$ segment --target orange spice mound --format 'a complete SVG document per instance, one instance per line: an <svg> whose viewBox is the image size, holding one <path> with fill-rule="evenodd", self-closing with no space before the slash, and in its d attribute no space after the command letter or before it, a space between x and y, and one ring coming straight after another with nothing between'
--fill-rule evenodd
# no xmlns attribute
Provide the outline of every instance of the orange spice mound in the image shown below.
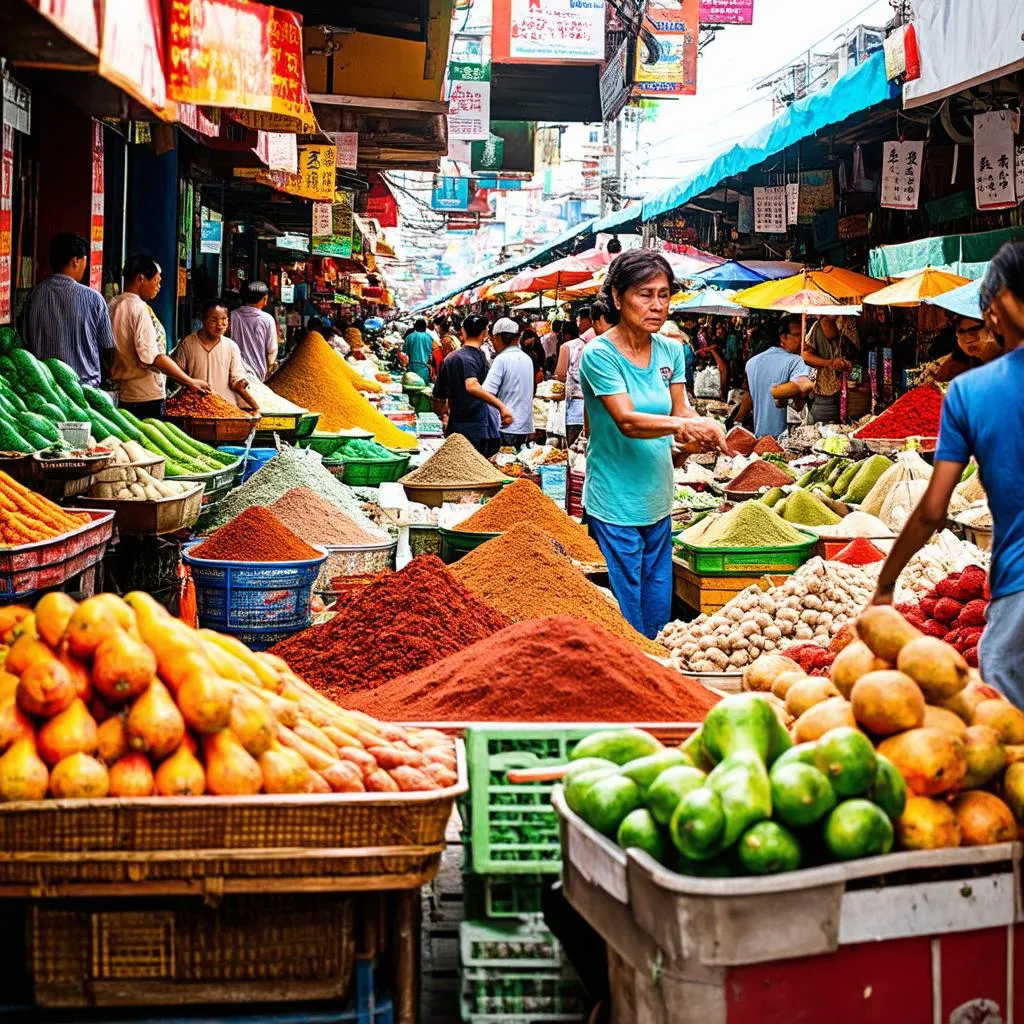
<svg viewBox="0 0 1024 1024"><path fill-rule="evenodd" d="M252 506L217 530L206 540L190 551L194 557L211 560L247 562L292 562L313 560L321 557L321 552L307 544L270 512L259 506Z"/></svg>
<svg viewBox="0 0 1024 1024"><path fill-rule="evenodd" d="M769 454L783 455L785 451L774 437L770 435L763 435L757 442L751 453L761 456Z"/></svg>
<svg viewBox="0 0 1024 1024"><path fill-rule="evenodd" d="M756 438L753 434L742 427L736 426L726 434L726 440L730 448L745 456L749 456L753 451L757 442Z"/></svg>
<svg viewBox="0 0 1024 1024"><path fill-rule="evenodd" d="M166 402L166 414L172 417L224 419L251 419L250 415L215 392L203 394L193 388L184 388Z"/></svg>
<svg viewBox="0 0 1024 1024"><path fill-rule="evenodd" d="M520 479L506 487L490 500L477 512L456 527L459 532L485 532L502 533L521 523L530 523L558 541L572 558L585 563L599 563L604 561L604 556L585 528L571 519L532 481Z"/></svg>

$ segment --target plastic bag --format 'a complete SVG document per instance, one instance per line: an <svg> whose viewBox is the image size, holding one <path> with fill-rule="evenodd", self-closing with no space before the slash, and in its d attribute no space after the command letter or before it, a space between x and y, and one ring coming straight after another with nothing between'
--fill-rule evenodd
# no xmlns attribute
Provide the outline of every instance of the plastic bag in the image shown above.
<svg viewBox="0 0 1024 1024"><path fill-rule="evenodd" d="M928 479L909 479L897 482L889 492L882 507L879 518L891 529L895 531L901 530L918 502L921 498L928 486Z"/></svg>
<svg viewBox="0 0 1024 1024"><path fill-rule="evenodd" d="M566 401L550 402L551 407L549 411L545 430L546 434L564 438L566 435Z"/></svg>
<svg viewBox="0 0 1024 1024"><path fill-rule="evenodd" d="M694 393L697 398L708 399L719 399L721 392L721 375L717 365L711 365L695 372L694 381Z"/></svg>
<svg viewBox="0 0 1024 1024"><path fill-rule="evenodd" d="M882 511L889 494L897 484L912 481L927 481L932 473L932 467L915 451L905 451L897 453L895 464L880 476L866 496L861 505L861 511L876 516L886 522L892 529L892 524L888 523Z"/></svg>

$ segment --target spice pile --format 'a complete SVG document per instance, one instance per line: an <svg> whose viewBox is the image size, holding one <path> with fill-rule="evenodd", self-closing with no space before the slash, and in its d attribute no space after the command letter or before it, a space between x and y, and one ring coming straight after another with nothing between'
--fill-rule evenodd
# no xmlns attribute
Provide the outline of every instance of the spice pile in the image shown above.
<svg viewBox="0 0 1024 1024"><path fill-rule="evenodd" d="M269 511L261 507L252 507L245 510L233 520L213 533L209 538L191 550L191 555L203 559L239 562L289 562L308 561L322 557L321 553L302 540Z"/></svg>
<svg viewBox="0 0 1024 1024"><path fill-rule="evenodd" d="M568 559L563 548L549 536L531 524L519 524L500 536L484 543L452 566L451 571L462 583L516 622L555 615L567 615L586 619L616 636L634 643L647 652L664 656L664 649L634 630L604 595Z"/></svg>
<svg viewBox="0 0 1024 1024"><path fill-rule="evenodd" d="M889 538L894 536L893 532L877 517L858 510L848 514L837 524L833 526L818 526L815 531L822 537L849 538Z"/></svg>
<svg viewBox="0 0 1024 1024"><path fill-rule="evenodd" d="M359 460L390 461L396 458L395 454L377 443L358 438L354 438L344 443L337 454L346 460Z"/></svg>
<svg viewBox="0 0 1024 1024"><path fill-rule="evenodd" d="M435 721L634 722L701 721L719 699L708 690L638 652L635 646L579 618L557 616L518 623L416 672L392 680L378 687L347 693L346 705L387 720Z"/></svg>
<svg viewBox="0 0 1024 1024"><path fill-rule="evenodd" d="M228 522L245 509L252 506L268 506L295 487L306 487L339 508L358 525L367 529L374 529L374 524L362 511L352 489L343 484L324 468L319 456L310 450L286 448L260 468L257 472L238 488L230 493L201 518L196 533L209 533Z"/></svg>
<svg viewBox="0 0 1024 1024"><path fill-rule="evenodd" d="M960 572L950 573L922 598L918 605L900 605L898 609L910 623L930 636L944 640L962 654L970 666L978 667L977 646L986 623L990 594L986 571L975 565L969 565Z"/></svg>
<svg viewBox="0 0 1024 1024"><path fill-rule="evenodd" d="M781 502L774 506L775 512L788 522L814 527L823 526L835 526L841 522L841 518L811 493L801 488L797 488Z"/></svg>
<svg viewBox="0 0 1024 1024"><path fill-rule="evenodd" d="M729 482L728 487L729 491L745 492L755 492L763 488L782 487L793 483L793 478L785 471L769 462L758 458Z"/></svg>
<svg viewBox="0 0 1024 1024"><path fill-rule="evenodd" d="M380 543L388 539L388 535L380 531L367 529L356 523L335 506L306 487L297 487L289 491L270 505L270 512L307 544L353 546Z"/></svg>
<svg viewBox="0 0 1024 1024"><path fill-rule="evenodd" d="M318 430L331 433L344 428L359 427L371 432L379 443L390 447L408 449L418 447L415 436L401 430L375 409L359 392L352 378L358 374L314 332L302 341L284 365L271 379L270 384L277 393L298 404L321 412ZM363 379L364 390L380 390L380 386Z"/></svg>
<svg viewBox="0 0 1024 1024"><path fill-rule="evenodd" d="M748 501L736 506L730 511L718 516L710 516L682 533L682 540L694 546L703 548L726 547L761 548L787 546L806 543L810 538L784 521L764 505L756 501Z"/></svg>
<svg viewBox="0 0 1024 1024"><path fill-rule="evenodd" d="M79 528L90 520L86 513L69 513L37 493L22 486L5 473L0 472L0 546L19 546L57 537Z"/></svg>
<svg viewBox="0 0 1024 1024"><path fill-rule="evenodd" d="M584 527L572 520L532 481L517 480L488 501L481 509L455 528L460 532L502 533L521 523L530 523L558 541L572 558L585 563L600 563L605 561L600 549Z"/></svg>
<svg viewBox="0 0 1024 1024"><path fill-rule="evenodd" d="M325 695L348 704L353 692L417 670L459 651L510 625L509 619L462 585L435 555L416 558L401 570L338 596L337 615L329 621L309 628L275 645L271 652L285 659L293 670Z"/></svg>
<svg viewBox="0 0 1024 1024"><path fill-rule="evenodd" d="M508 478L479 453L462 434L450 434L441 446L421 466L407 474L401 479L400 483L424 486L455 485L482 485L504 483Z"/></svg>
<svg viewBox="0 0 1024 1024"><path fill-rule="evenodd" d="M829 560L856 566L863 566L885 560L885 554L869 540L862 537L853 539Z"/></svg>
<svg viewBox="0 0 1024 1024"><path fill-rule="evenodd" d="M224 419L252 419L250 415L215 392L203 394L192 388L183 388L166 402L166 415L170 417Z"/></svg>
<svg viewBox="0 0 1024 1024"><path fill-rule="evenodd" d="M251 372L247 377L249 391L259 406L262 415L295 415L305 413L309 411L278 395L259 379L257 374Z"/></svg>
<svg viewBox="0 0 1024 1024"><path fill-rule="evenodd" d="M752 450L751 454L762 456L770 454L783 455L784 449L773 436L766 434L759 439Z"/></svg>
<svg viewBox="0 0 1024 1024"><path fill-rule="evenodd" d="M744 428L737 426L730 430L726 436L726 440L728 447L744 456L749 456L754 450L757 443L756 437Z"/></svg>
<svg viewBox="0 0 1024 1024"><path fill-rule="evenodd" d="M932 385L922 385L907 392L876 418L854 433L854 437L860 439L900 439L913 436L934 437L938 436L943 394L940 389Z"/></svg>

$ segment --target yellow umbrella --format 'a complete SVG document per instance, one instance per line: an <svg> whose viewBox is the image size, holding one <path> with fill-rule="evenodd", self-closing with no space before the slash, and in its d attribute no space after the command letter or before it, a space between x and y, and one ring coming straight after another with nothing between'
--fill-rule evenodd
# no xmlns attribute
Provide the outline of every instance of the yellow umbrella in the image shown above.
<svg viewBox="0 0 1024 1024"><path fill-rule="evenodd" d="M884 288L884 282L843 268L827 267L820 270L805 270L801 273L788 278L760 283L737 293L732 298L733 302L753 309L781 309L787 300L795 296L805 297L804 293L816 292L840 304L847 305L859 303L865 296Z"/></svg>
<svg viewBox="0 0 1024 1024"><path fill-rule="evenodd" d="M932 267L928 267L916 273L904 278L865 297L864 302L877 305L911 307L919 305L925 300L938 296L969 283L968 279Z"/></svg>

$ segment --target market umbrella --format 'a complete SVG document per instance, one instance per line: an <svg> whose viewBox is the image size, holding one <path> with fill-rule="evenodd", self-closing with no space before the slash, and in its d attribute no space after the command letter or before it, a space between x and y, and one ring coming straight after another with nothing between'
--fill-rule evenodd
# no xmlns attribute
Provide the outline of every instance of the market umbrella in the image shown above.
<svg viewBox="0 0 1024 1024"><path fill-rule="evenodd" d="M696 315L700 314L745 317L750 313L746 308L735 303L732 299L736 292L730 289L703 289L686 295L680 302L672 304L671 311L674 315L687 313Z"/></svg>
<svg viewBox="0 0 1024 1024"><path fill-rule="evenodd" d="M729 260L724 263L699 272L693 276L694 283L700 285L714 285L721 288L734 289L746 288L754 284L768 280L767 276L756 271L735 260Z"/></svg>
<svg viewBox="0 0 1024 1024"><path fill-rule="evenodd" d="M842 268L826 267L820 270L807 269L791 277L755 285L736 294L732 301L752 309L781 310L785 301L805 293L815 292L825 297L828 303L846 306L859 303L864 297L884 287L885 282ZM797 305L812 306L815 302L797 298Z"/></svg>
<svg viewBox="0 0 1024 1024"><path fill-rule="evenodd" d="M980 294L981 278L940 295L924 299L925 304L940 307L959 316L966 317L977 320L983 320L983 315L980 303Z"/></svg>
<svg viewBox="0 0 1024 1024"><path fill-rule="evenodd" d="M677 280L689 280L704 270L721 264L725 262L722 258L687 245L680 251L659 250L659 255L663 256L669 263Z"/></svg>
<svg viewBox="0 0 1024 1024"><path fill-rule="evenodd" d="M920 305L923 301L946 293L970 283L969 279L930 267L926 268L872 293L864 298L864 302L874 305L909 307Z"/></svg>
<svg viewBox="0 0 1024 1024"><path fill-rule="evenodd" d="M542 292L584 282L592 277L595 268L574 256L569 256L542 267L524 270L501 285L503 295L512 292Z"/></svg>

